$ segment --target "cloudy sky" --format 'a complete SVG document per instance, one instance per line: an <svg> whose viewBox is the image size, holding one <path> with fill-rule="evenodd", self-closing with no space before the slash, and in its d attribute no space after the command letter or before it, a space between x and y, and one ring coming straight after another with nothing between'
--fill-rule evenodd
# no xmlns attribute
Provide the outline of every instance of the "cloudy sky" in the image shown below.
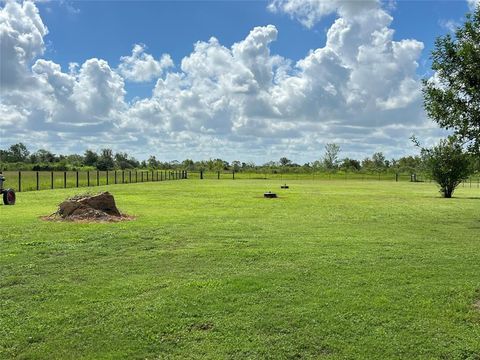
<svg viewBox="0 0 480 360"><path fill-rule="evenodd" d="M415 134L425 143L434 142L443 132L424 116L420 79L431 76L429 55L436 37L447 33L463 22L466 13L478 4L478 0L435 1L315 0L230 1L65 1L30 2L0 1L0 149L21 141L31 149L48 148L57 153L81 153L88 148L96 150L106 147L128 152L142 160L152 154L163 160L222 158L232 160L263 162L285 156L301 163L321 158L325 143L340 143L343 156L361 158L381 150L390 158L415 153L408 136Z"/></svg>

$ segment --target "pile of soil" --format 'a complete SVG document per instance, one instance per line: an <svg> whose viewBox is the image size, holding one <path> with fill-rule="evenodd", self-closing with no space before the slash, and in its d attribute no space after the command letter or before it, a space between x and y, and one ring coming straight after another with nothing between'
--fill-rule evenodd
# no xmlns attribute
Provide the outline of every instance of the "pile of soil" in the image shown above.
<svg viewBox="0 0 480 360"><path fill-rule="evenodd" d="M113 195L108 192L103 192L96 194L87 194L77 195L66 200L61 203L57 211L45 219L50 220L86 221L120 221L132 218L121 213L116 206Z"/></svg>

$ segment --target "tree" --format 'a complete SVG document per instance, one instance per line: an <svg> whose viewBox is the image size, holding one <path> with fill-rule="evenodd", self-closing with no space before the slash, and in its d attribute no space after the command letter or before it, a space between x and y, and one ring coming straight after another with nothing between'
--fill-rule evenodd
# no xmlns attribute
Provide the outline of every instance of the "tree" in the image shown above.
<svg viewBox="0 0 480 360"><path fill-rule="evenodd" d="M138 161L134 158L128 155L126 152L122 153L121 152L115 154L114 159L116 167L118 167L123 170L127 169L131 169L137 167L138 167Z"/></svg>
<svg viewBox="0 0 480 360"><path fill-rule="evenodd" d="M234 160L231 165L232 165L232 169L234 172L238 172L240 170L241 166L241 162L237 160Z"/></svg>
<svg viewBox="0 0 480 360"><path fill-rule="evenodd" d="M95 152L91 150L86 150L84 154L84 164L87 166L96 166L96 164L98 160L98 154Z"/></svg>
<svg viewBox="0 0 480 360"><path fill-rule="evenodd" d="M380 171L385 169L387 166L386 159L382 152L377 152L372 155L372 159L373 165L376 171Z"/></svg>
<svg viewBox="0 0 480 360"><path fill-rule="evenodd" d="M43 149L40 149L31 155L31 162L34 163L40 162L43 163L50 163L56 161L55 154L54 154L47 150Z"/></svg>
<svg viewBox="0 0 480 360"><path fill-rule="evenodd" d="M435 72L434 76L423 81L424 106L428 115L443 128L453 130L457 140L469 145L469 150L473 153L480 154L480 25L480 6L478 6L473 14L467 14L467 21L456 30L454 39L450 34L437 38L432 55L432 68Z"/></svg>
<svg viewBox="0 0 480 360"><path fill-rule="evenodd" d="M440 188L440 192L444 198L451 198L456 187L472 173L472 165L470 155L465 153L461 145L452 138L440 140L438 145L428 149L422 148L421 152L427 170L432 178L436 181Z"/></svg>
<svg viewBox="0 0 480 360"><path fill-rule="evenodd" d="M111 149L102 149L100 155L96 164L97 169L103 171L107 170L111 170L113 169L115 164L114 165L113 153Z"/></svg>
<svg viewBox="0 0 480 360"><path fill-rule="evenodd" d="M291 160L285 157L281 157L283 158L280 158L279 162L282 167L289 166L292 162Z"/></svg>
<svg viewBox="0 0 480 360"><path fill-rule="evenodd" d="M340 166L343 170L350 171L357 171L361 170L361 163L357 160L348 158L344 158Z"/></svg>
<svg viewBox="0 0 480 360"><path fill-rule="evenodd" d="M16 144L10 146L10 147L6 152L6 162L26 162L30 153L27 148L23 143L18 143Z"/></svg>
<svg viewBox="0 0 480 360"><path fill-rule="evenodd" d="M340 147L338 144L332 143L328 143L325 147L325 154L323 160L323 164L326 170L332 170L338 167L338 155L340 151Z"/></svg>
<svg viewBox="0 0 480 360"><path fill-rule="evenodd" d="M159 166L159 162L156 158L156 157L152 155L152 157L151 155L147 161L148 167L153 169L157 169Z"/></svg>

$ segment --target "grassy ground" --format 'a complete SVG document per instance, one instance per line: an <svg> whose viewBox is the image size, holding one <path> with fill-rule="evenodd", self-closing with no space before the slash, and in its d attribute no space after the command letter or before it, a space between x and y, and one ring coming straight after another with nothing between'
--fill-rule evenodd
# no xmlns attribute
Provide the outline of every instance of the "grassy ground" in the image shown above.
<svg viewBox="0 0 480 360"><path fill-rule="evenodd" d="M21 193L15 207L0 206L0 358L5 359L168 359L172 358L255 359L327 358L334 359L480 359L480 313L473 305L480 297L480 189L460 188L453 199L441 199L433 185L413 183L343 181L289 181L290 190L279 190L280 181L251 180L221 181L183 180L179 181L108 186L122 211L138 216L136 221L118 223L86 224L42 222L38 217L53 212L60 201L79 190L74 189ZM262 192L275 189L280 195L280 199L262 199Z"/></svg>

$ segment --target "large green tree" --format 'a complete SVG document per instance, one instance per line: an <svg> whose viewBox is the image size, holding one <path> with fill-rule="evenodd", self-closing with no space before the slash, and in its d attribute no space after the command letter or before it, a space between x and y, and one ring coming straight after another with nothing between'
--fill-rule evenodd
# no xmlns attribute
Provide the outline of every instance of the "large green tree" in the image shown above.
<svg viewBox="0 0 480 360"><path fill-rule="evenodd" d="M432 68L435 72L433 78L423 80L424 106L427 114L443 128L452 130L456 139L462 143L467 144L471 152L480 154L480 6L477 7L473 14L468 14L465 23L456 30L454 36L448 34L438 38L435 43L435 48L432 53Z"/></svg>

